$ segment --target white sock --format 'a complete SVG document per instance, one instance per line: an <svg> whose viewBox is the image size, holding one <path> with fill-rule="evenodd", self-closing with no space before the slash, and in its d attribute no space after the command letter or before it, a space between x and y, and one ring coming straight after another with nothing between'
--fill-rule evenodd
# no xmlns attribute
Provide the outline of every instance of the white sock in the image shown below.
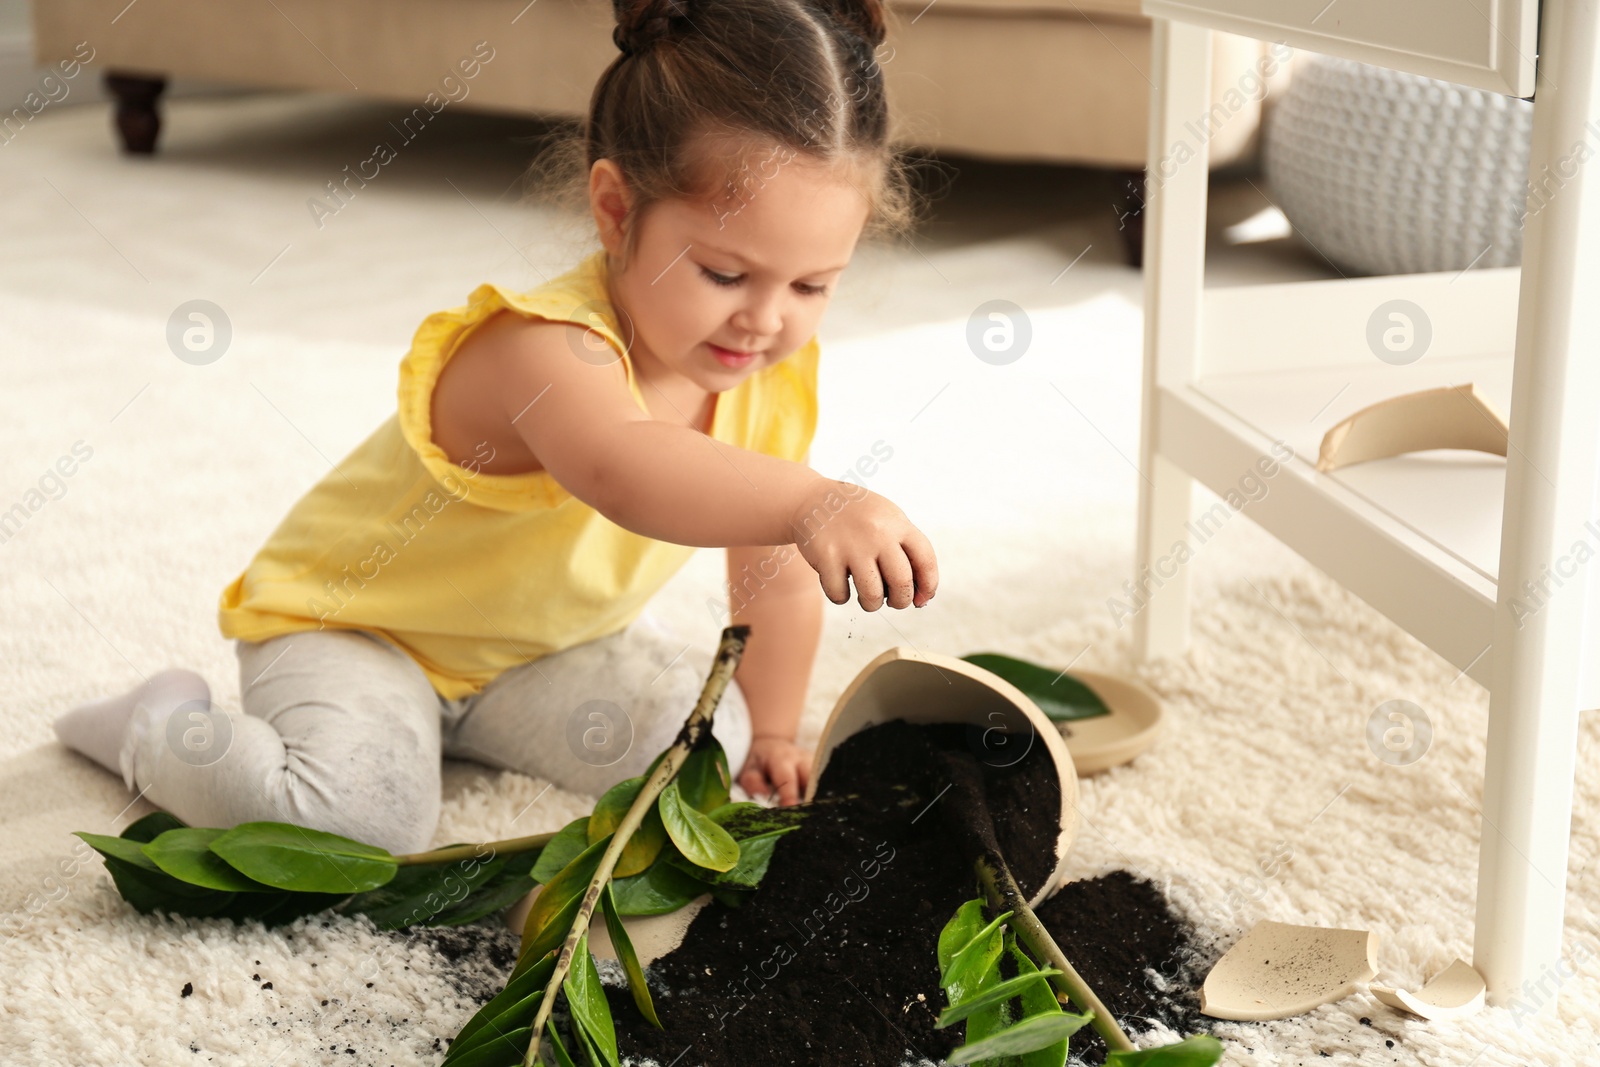
<svg viewBox="0 0 1600 1067"><path fill-rule="evenodd" d="M153 723L162 724L178 706L198 699L210 703L209 685L198 673L181 668L173 668L157 673L140 685L123 694L76 707L54 720L54 730L61 742L123 778L129 789L134 788L128 763L122 757L132 724L142 735ZM142 710L135 725L135 712Z"/></svg>

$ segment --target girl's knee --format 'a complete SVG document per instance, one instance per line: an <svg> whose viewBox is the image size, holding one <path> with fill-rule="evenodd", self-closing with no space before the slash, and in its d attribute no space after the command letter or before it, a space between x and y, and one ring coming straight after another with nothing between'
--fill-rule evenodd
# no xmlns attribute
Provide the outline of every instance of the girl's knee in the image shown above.
<svg viewBox="0 0 1600 1067"><path fill-rule="evenodd" d="M314 770L305 762L291 759L287 772L294 780L287 783L288 811L299 813L309 826L401 854L426 850L437 827L441 809L441 770L437 751L420 750L416 759L401 759L392 738L366 751L359 746L341 752L334 750L316 755L310 762L321 765Z"/></svg>
<svg viewBox="0 0 1600 1067"><path fill-rule="evenodd" d="M391 805L376 810L351 808L327 813L314 828L384 849L392 854L402 855L426 850L433 838L439 820L439 804L420 803L411 806Z"/></svg>
<svg viewBox="0 0 1600 1067"><path fill-rule="evenodd" d="M410 854L427 850L433 838L438 823L438 813L436 809L430 817L420 814L391 820L379 835L379 840L370 842L396 855Z"/></svg>
<svg viewBox="0 0 1600 1067"><path fill-rule="evenodd" d="M619 762L625 773L612 770L616 780L643 773L655 757L672 744L695 706L701 688L696 685L691 696L686 686L677 692L670 688L662 693L649 693L629 710L635 726L635 742L626 759ZM751 740L751 728L748 706L738 680L731 680L713 710L712 733L723 748L728 761L730 777L736 777L748 753Z"/></svg>

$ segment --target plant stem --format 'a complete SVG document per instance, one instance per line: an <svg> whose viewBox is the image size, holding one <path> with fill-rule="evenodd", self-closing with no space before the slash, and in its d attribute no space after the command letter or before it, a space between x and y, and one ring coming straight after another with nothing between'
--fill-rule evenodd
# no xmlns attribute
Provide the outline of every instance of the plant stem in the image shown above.
<svg viewBox="0 0 1600 1067"><path fill-rule="evenodd" d="M749 638L750 626L741 624L724 628L714 662L696 705L652 775L644 782L636 798L616 828L587 889L560 952L531 1027L531 1042L523 1061L524 1067L536 1065L544 1026L553 1011L556 993L569 971L578 942L584 937L599 897L627 843L661 793L702 738L709 735L713 713L735 671ZM533 940L525 928L524 947Z"/></svg>
<svg viewBox="0 0 1600 1067"><path fill-rule="evenodd" d="M1048 981L1075 1004L1092 1013L1090 1024L1101 1035L1110 1051L1133 1050L1134 1046L1109 1010L1077 972L1023 897L1002 857L995 852L978 855L974 865L990 907L1014 912L1012 919L1017 935L1035 958L1060 970L1062 974L1046 976Z"/></svg>
<svg viewBox="0 0 1600 1067"><path fill-rule="evenodd" d="M479 844L456 845L417 853L399 855L394 858L399 866L445 863L480 857L483 849L490 849L490 855L511 854L542 849L556 836L556 831Z"/></svg>
<svg viewBox="0 0 1600 1067"><path fill-rule="evenodd" d="M398 866L448 863L483 856L483 850L489 850L490 855L511 854L542 849L558 835L553 831L544 833L478 844L462 844L416 853L397 855L395 859ZM857 798L856 794L815 798L803 806L807 808L823 806Z"/></svg>
<svg viewBox="0 0 1600 1067"><path fill-rule="evenodd" d="M1120 1027L1115 1018L1076 971L1040 921L1018 887L1000 849L981 773L971 753L943 750L936 759L950 777L946 790L952 794L942 813L966 854L972 857L980 884L990 907L1013 912L1011 924L1034 958L1058 969L1062 974L1046 976L1050 985L1081 1008L1091 1012L1090 1023L1112 1051L1131 1051L1135 1047Z"/></svg>

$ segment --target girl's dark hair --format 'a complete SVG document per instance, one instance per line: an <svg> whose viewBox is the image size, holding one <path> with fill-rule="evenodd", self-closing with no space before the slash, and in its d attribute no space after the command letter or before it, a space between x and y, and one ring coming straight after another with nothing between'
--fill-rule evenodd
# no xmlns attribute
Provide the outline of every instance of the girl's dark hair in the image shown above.
<svg viewBox="0 0 1600 1067"><path fill-rule="evenodd" d="M530 171L545 178L545 197L587 207L589 173L595 160L608 157L620 167L631 196L622 262L632 259L640 219L657 202L674 199L706 202L746 199L791 155L801 161L844 166L871 207L862 236L899 235L915 226L917 203L908 162L890 145L888 108L878 50L886 35L884 0L613 0L617 22L612 36L620 54L597 79L585 120L545 149Z"/></svg>

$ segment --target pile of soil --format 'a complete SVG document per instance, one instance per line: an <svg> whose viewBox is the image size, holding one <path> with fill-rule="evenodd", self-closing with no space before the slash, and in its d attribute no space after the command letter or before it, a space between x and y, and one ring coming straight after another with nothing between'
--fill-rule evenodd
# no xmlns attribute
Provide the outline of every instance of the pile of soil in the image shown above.
<svg viewBox="0 0 1600 1067"><path fill-rule="evenodd" d="M1099 877L1067 883L1036 909L1037 916L1081 976L1114 1014L1126 1033L1133 1037L1162 1025L1182 1036L1208 1032L1215 1021L1200 1014L1198 989L1220 953L1215 947L1203 945L1190 924L1173 914L1158 886L1125 870L1115 870ZM1072 1059L1092 1064L1102 1063L1108 1050L1093 1028L1083 1028L1070 1040Z"/></svg>
<svg viewBox="0 0 1600 1067"><path fill-rule="evenodd" d="M943 1004L936 950L939 932L963 902L980 894L969 858L962 855L938 805L953 800L936 769L941 749L977 755L999 843L1024 896L1032 898L1052 872L1061 793L1047 748L1035 742L1021 759L986 759L979 729L957 724L914 725L896 719L855 734L834 750L819 781L812 813L777 845L759 892L735 909L711 901L695 916L680 947L649 965L647 975L663 1031L640 1016L625 988L607 987L624 1067L746 1067L750 1064L851 1064L865 1067L937 1064L962 1041L962 1026L933 1028ZM1121 871L1105 877L1063 886L1037 914L1085 978L1132 1034L1148 1029L1141 1021L1159 1021L1184 1034L1200 1030L1190 930L1169 912L1158 889ZM1074 1057L1104 1058L1099 1039L1086 1028L1072 1039Z"/></svg>

